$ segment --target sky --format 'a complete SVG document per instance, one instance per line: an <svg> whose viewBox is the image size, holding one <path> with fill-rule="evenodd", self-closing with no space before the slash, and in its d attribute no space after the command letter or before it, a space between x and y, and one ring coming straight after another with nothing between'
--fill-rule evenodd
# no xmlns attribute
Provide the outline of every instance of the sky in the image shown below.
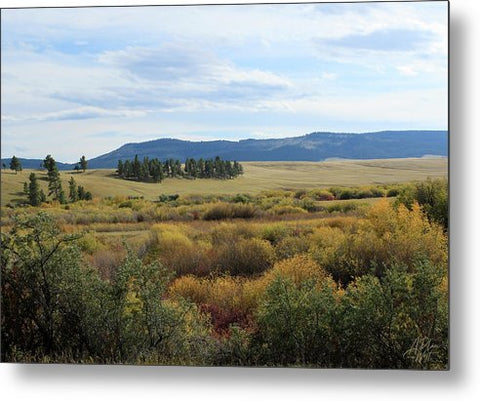
<svg viewBox="0 0 480 401"><path fill-rule="evenodd" d="M1 16L1 157L43 158L51 153L58 162L77 162L82 154L89 159L113 150L124 144L160 138L199 140L291 137L317 131L350 132L421 129L446 130L448 125L448 18L447 1L426 2L307 4L221 6L45 9L3 9Z"/></svg>

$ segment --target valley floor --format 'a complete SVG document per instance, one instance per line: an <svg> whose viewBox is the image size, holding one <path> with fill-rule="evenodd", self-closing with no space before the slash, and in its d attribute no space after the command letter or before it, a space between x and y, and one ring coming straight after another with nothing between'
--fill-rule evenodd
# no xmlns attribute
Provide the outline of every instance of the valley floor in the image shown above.
<svg viewBox="0 0 480 401"><path fill-rule="evenodd" d="M242 193L256 194L264 190L275 189L309 189L319 187L342 186L352 186L397 183L424 180L428 178L442 178L448 176L448 158L407 158L405 159L358 160L344 160L320 162L243 162L244 175L232 180L207 180L167 179L159 184L146 183L119 179L113 169L88 170L84 173L77 173L70 171L60 171L64 188L68 188L67 181L73 176L78 184L82 185L96 197L134 196L143 197L148 200L156 200L160 194L207 194L218 195ZM1 206L23 198L23 183L27 181L31 170L25 170L16 174L8 169L1 173ZM40 179L41 187L47 190L46 171L34 171Z"/></svg>

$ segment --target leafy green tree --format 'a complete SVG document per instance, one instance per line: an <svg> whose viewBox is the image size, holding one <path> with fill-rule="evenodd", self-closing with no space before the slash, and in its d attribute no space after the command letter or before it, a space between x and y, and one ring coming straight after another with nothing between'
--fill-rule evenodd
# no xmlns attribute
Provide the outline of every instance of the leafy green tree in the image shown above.
<svg viewBox="0 0 480 401"><path fill-rule="evenodd" d="M79 165L80 163L80 168L85 172L88 166L88 162L85 157L84 155L80 158Z"/></svg>
<svg viewBox="0 0 480 401"><path fill-rule="evenodd" d="M16 156L12 156L10 163L10 169L14 171L17 175L18 171L22 171L22 166L20 161Z"/></svg>
<svg viewBox="0 0 480 401"><path fill-rule="evenodd" d="M75 325L72 320L76 313L82 313L73 304L72 291L79 287L79 277L82 272L79 264L81 255L73 243L77 236L62 234L52 218L43 212L34 216L16 217L14 222L15 228L8 233L2 232L1 246L2 250L2 358L17 348L33 355L44 354L51 355L58 352L67 351L65 344L78 337L77 330L81 329L81 325Z"/></svg>

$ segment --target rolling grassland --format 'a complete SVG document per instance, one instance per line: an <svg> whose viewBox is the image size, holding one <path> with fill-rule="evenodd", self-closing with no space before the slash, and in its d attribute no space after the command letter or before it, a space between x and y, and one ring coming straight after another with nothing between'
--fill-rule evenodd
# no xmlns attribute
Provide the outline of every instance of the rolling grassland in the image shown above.
<svg viewBox="0 0 480 401"><path fill-rule="evenodd" d="M67 171L60 171L63 182L63 188L68 193L68 181L72 175L78 184L83 186L96 197L134 196L143 197L147 200L156 200L160 194L205 194L218 195L242 193L256 194L263 190L276 189L309 189L319 187L344 186L352 186L399 183L434 178L446 177L448 169L448 158L410 158L406 159L358 160L340 160L320 162L243 162L244 175L232 180L199 179L195 180L169 178L158 184L148 183L119 179L112 169L87 170L84 174ZM1 172L1 206L26 198L23 194L23 183L27 181L31 171L36 173L42 188L47 192L46 171L34 170L25 170L16 174L8 169Z"/></svg>

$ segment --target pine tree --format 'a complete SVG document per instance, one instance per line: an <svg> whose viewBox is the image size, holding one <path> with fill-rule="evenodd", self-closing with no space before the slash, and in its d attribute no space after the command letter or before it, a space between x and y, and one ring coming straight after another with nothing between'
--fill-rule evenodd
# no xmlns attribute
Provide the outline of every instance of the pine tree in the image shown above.
<svg viewBox="0 0 480 401"><path fill-rule="evenodd" d="M40 192L39 187L35 173L32 172L29 177L28 194L28 198L30 205L34 206L38 206L43 201L42 196L44 197L43 191Z"/></svg>
<svg viewBox="0 0 480 401"><path fill-rule="evenodd" d="M83 172L85 172L87 168L88 164L87 160L86 160L85 156L82 156L80 159L80 167L82 168Z"/></svg>
<svg viewBox="0 0 480 401"><path fill-rule="evenodd" d="M73 175L69 181L69 199L71 203L78 201L78 193L76 183L73 177Z"/></svg>
<svg viewBox="0 0 480 401"><path fill-rule="evenodd" d="M118 163L117 168L117 172L119 176L123 177L124 173L124 166L122 160L119 160Z"/></svg>
<svg viewBox="0 0 480 401"><path fill-rule="evenodd" d="M64 193L61 182L59 172L57 167L56 162L51 155L47 155L47 156L43 162L43 166L47 169L48 185L49 193L48 195L53 197L53 200L57 200L62 204L66 203L65 193Z"/></svg>
<svg viewBox="0 0 480 401"><path fill-rule="evenodd" d="M77 191L78 195L78 199L81 200L85 200L85 196L86 194L85 190L83 186L78 186Z"/></svg>
<svg viewBox="0 0 480 401"><path fill-rule="evenodd" d="M139 179L140 175L141 164L137 155L136 154L132 165L132 176L137 179Z"/></svg>
<svg viewBox="0 0 480 401"><path fill-rule="evenodd" d="M15 173L16 175L18 171L22 171L22 166L20 160L15 156L14 155L11 159L10 164L10 169L15 171Z"/></svg>
<svg viewBox="0 0 480 401"><path fill-rule="evenodd" d="M60 189L57 200L58 200L61 205L62 203L62 205L67 203L67 199L66 198L65 193L61 187L60 188Z"/></svg>

